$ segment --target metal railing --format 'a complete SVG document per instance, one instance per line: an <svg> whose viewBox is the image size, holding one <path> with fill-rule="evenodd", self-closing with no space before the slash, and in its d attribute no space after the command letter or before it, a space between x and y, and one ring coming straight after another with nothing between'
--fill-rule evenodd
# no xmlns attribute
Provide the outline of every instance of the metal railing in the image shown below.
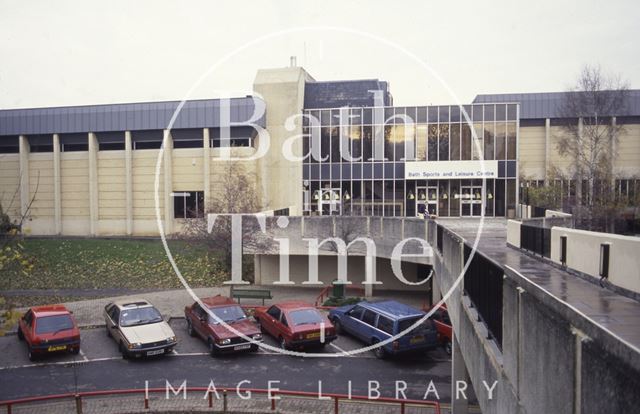
<svg viewBox="0 0 640 414"><path fill-rule="evenodd" d="M273 389L235 388L226 388L214 389L207 387L185 387L179 389L185 396L189 393L202 393L204 398L197 398L200 408L217 408L224 412L229 412L229 401L231 396L236 395L258 394L266 395L269 402L271 411L276 411L278 405L284 401L283 396L300 399L306 399L314 403L319 401L332 402L333 414L339 414L341 402L394 405L399 408L399 413L404 414L407 407L419 407L431 409L434 414L441 414L439 401L390 398L385 397L373 398L365 396L325 393L321 394L303 391L289 391ZM7 414L12 414L13 409L36 403L51 403L59 401L75 402L75 414L82 414L85 407L85 401L91 398L103 398L117 396L141 396L140 403L141 412L153 409L151 397L152 394L170 394L167 388L110 390L60 394L24 398L4 401L0 401L0 407L6 407ZM184 400L172 391L174 397L172 401L177 402ZM131 410L131 405L127 402L127 409Z"/></svg>
<svg viewBox="0 0 640 414"><path fill-rule="evenodd" d="M485 323L490 334L496 341L499 348L502 349L502 328L503 306L503 276L504 272L501 266L498 265L484 256L480 252L476 251L464 276L464 289L483 322ZM464 259L466 264L471 254L472 248L466 244L464 246Z"/></svg>
<svg viewBox="0 0 640 414"><path fill-rule="evenodd" d="M520 227L520 246L521 248L548 258L550 257L551 245L551 228L537 226L526 224L523 223Z"/></svg>

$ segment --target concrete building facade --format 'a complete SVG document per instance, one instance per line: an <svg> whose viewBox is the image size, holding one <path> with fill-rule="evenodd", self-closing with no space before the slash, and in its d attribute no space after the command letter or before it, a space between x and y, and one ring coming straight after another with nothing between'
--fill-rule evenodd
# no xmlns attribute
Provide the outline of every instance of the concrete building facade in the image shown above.
<svg viewBox="0 0 640 414"><path fill-rule="evenodd" d="M480 216L484 199L486 216L514 216L521 180L543 181L551 165L565 167L570 162L556 154L554 139L560 132L552 105L539 103L555 94L479 95L471 105L396 107L387 82L376 80L317 82L301 67L258 70L254 83L255 96L185 102L166 102L7 110L0 111L0 204L14 221L28 211L23 231L33 235L158 235L157 217L167 233L178 233L187 219L203 215L231 163L240 164L257 185L263 209L291 215L440 216ZM625 124L615 162L619 191L639 193L640 163L640 91L631 91L629 110L613 120ZM159 176L156 218L155 172Z"/></svg>

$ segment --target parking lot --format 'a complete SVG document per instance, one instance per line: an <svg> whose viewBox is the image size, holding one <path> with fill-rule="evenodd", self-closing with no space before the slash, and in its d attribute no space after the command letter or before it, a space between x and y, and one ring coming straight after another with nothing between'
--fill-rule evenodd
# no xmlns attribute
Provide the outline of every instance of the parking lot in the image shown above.
<svg viewBox="0 0 640 414"><path fill-rule="evenodd" d="M82 347L80 355L58 354L33 362L27 358L26 346L13 335L0 337L0 400L27 396L71 392L80 383L79 390L138 388L164 386L166 382L189 380L189 386L207 386L211 380L219 387L234 387L243 380L243 387L267 388L269 381L279 381L278 386L283 389L317 392L319 381L324 392L346 393L350 386L353 393L367 393L368 381L379 381L382 395L394 396L396 380L408 383L407 398L422 398L431 379L438 389L440 398L449 398L451 361L442 348L429 352L379 360L370 351L350 356L322 358L305 358L280 354L279 352L261 348L258 352L211 357L204 342L187 334L185 319L171 319L170 324L178 337L179 342L173 353L164 357L141 360L123 360L114 341L107 337L105 327L100 327L81 330ZM311 352L338 354L362 348L363 344L349 336L341 335L338 339L321 349L315 349ZM264 343L277 347L276 341L267 335Z"/></svg>

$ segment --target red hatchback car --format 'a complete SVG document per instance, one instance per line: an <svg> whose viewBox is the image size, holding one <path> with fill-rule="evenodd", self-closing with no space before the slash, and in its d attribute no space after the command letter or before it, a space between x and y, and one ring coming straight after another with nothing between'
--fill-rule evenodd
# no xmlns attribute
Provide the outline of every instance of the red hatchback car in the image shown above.
<svg viewBox="0 0 640 414"><path fill-rule="evenodd" d="M282 349L294 348L299 349L317 346L324 346L337 338L335 328L328 318L318 311L313 305L298 301L290 301L276 304L268 308L264 307L256 308L254 316L260 325L263 331L277 339Z"/></svg>
<svg viewBox="0 0 640 414"><path fill-rule="evenodd" d="M74 354L78 354L80 350L80 333L74 318L70 311L64 305L49 305L45 306L38 306L30 308L20 320L17 335L20 340L25 340L27 344L28 354L29 359L33 361L39 356L45 355L58 352L70 352Z"/></svg>
<svg viewBox="0 0 640 414"><path fill-rule="evenodd" d="M437 308L431 317L436 327L438 334L438 338L440 343L444 348L447 354L451 356L452 336L453 335L451 321L446 307L443 303L438 309Z"/></svg>
<svg viewBox="0 0 640 414"><path fill-rule="evenodd" d="M204 309L197 302L185 308L185 315L187 323L187 330L190 336L199 336L206 341L212 356L216 354L249 350L257 352L258 346L257 342L262 342L262 335L259 327L253 320L249 319L241 307L231 299L224 296L219 295L202 299L202 301L213 314L217 316L219 320L213 317ZM218 321L222 321L227 325L233 328L247 337L253 339L253 343L239 336Z"/></svg>

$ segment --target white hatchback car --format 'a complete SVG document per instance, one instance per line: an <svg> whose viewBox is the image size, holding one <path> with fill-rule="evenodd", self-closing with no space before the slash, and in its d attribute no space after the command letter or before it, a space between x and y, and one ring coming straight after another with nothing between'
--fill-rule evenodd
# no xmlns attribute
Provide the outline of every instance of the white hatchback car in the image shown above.
<svg viewBox="0 0 640 414"><path fill-rule="evenodd" d="M127 300L110 303L105 306L104 314L106 325L107 335L116 341L123 358L159 355L171 352L178 342L174 332L156 308L149 301L141 300Z"/></svg>

